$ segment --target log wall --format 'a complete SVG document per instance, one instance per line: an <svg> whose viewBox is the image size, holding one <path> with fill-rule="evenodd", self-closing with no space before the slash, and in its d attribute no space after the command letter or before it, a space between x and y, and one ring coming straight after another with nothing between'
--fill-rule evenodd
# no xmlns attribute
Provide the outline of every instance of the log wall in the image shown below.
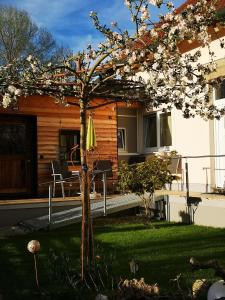
<svg viewBox="0 0 225 300"><path fill-rule="evenodd" d="M63 129L80 130L79 112L79 108L74 106L65 107L65 106L55 103L54 100L46 96L33 96L25 99L21 99L19 103L19 107L18 111L6 110L1 109L0 113L4 113L29 115L33 115L37 116L37 160L38 184L51 180L51 171L50 164L51 160L58 159L59 149L59 130ZM117 153L117 124L116 109L114 104L112 104L107 106L96 109L93 113L93 117L97 140L97 150L90 154L88 154L89 158L89 162L92 166L93 161L97 159L110 159L113 163L113 170L115 175L118 166L117 164L118 160ZM43 187L39 188L39 194L43 192ZM87 116L89 116L89 111Z"/></svg>

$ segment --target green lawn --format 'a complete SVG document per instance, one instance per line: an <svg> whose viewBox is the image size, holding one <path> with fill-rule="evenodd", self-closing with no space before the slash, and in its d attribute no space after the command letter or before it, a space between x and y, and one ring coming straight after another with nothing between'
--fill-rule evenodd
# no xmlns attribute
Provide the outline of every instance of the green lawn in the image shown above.
<svg viewBox="0 0 225 300"><path fill-rule="evenodd" d="M188 262L191 256L203 260L215 258L225 265L225 229L219 229L190 225L186 225L162 222L154 223L154 229L141 223L139 219L131 217L123 218L122 217L95 220L94 228L95 244L105 251L106 254L115 253L114 270L115 277L132 278L129 269L129 261L134 257L139 263L139 271L136 276L138 278L144 277L146 282L151 283L158 283L163 290L174 288L170 279L175 278L180 272L187 280L188 285L195 278L202 278L211 277L214 272L206 271L201 271L192 273ZM79 269L80 243L80 225L75 225L47 232L40 232L27 235L4 238L0 236L0 293L13 295L5 299L24 299L31 289L34 289L33 257L26 249L27 243L32 239L38 239L41 244L41 251L38 257L39 277L41 287L46 287L48 280L48 274L49 264L48 257L50 249L54 249L57 253L66 252L71 256L73 267Z"/></svg>

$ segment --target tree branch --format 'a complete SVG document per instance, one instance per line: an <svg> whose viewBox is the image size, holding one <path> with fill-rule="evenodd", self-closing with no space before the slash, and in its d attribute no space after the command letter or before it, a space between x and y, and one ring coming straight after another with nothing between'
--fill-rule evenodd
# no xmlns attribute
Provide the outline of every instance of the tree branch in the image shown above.
<svg viewBox="0 0 225 300"><path fill-rule="evenodd" d="M56 67L51 67L50 70L46 69L48 70L42 72L45 73L49 71L54 71L57 70L63 69L67 70L73 74L71 75L74 75L77 79L81 81L82 84L84 84L84 83L83 79L79 76L78 72L71 68L67 66L54 66Z"/></svg>
<svg viewBox="0 0 225 300"><path fill-rule="evenodd" d="M97 88L101 86L101 84L105 82L110 79L111 79L116 75L114 74L111 75L107 77L102 80L91 89L90 94L92 94Z"/></svg>
<svg viewBox="0 0 225 300"><path fill-rule="evenodd" d="M113 48L109 50L104 54L96 61L94 65L91 69L87 77L86 84L88 85L94 72L96 69L100 64L105 59L111 54L112 54L112 52L117 50L120 48L118 47L114 49L115 48Z"/></svg>

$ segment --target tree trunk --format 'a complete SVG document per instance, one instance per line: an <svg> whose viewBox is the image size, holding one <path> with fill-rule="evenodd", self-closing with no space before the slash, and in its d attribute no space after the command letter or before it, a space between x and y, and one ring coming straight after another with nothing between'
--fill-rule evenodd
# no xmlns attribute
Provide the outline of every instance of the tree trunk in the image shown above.
<svg viewBox="0 0 225 300"><path fill-rule="evenodd" d="M80 100L80 125L81 123L80 132L80 152L81 156L82 176L82 186L81 190L82 204L82 235L81 240L82 238L81 245L81 275L82 281L85 277L85 274L90 273L93 260L93 241L92 226L92 222L90 204L89 181L89 175L87 163L86 146L86 134L87 130L86 125L86 105L84 100Z"/></svg>

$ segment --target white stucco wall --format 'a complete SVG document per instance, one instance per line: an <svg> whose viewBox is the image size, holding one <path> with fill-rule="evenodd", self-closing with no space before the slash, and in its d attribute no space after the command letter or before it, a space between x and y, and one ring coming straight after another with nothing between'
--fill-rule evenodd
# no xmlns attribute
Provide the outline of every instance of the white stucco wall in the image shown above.
<svg viewBox="0 0 225 300"><path fill-rule="evenodd" d="M172 144L171 148L177 151L180 155L185 156L195 156L210 155L210 141L209 126L209 122L204 120L197 116L191 119L184 119L181 112L173 109L172 114ZM189 181L191 186L191 190L196 191L204 191L206 181L205 170L203 170L203 167L210 167L210 158L192 158L188 159ZM183 170L185 167L185 161L183 158L182 164Z"/></svg>
<svg viewBox="0 0 225 300"><path fill-rule="evenodd" d="M215 40L210 43L210 47L211 51L215 53L215 55L214 60L218 60L225 57L225 49L220 47L220 39L216 39L218 40ZM202 54L198 61L198 62L203 63L208 63L210 61L210 57L208 52L208 48L206 47L200 49L201 53ZM197 48L186 53L192 53L196 52Z"/></svg>
<svg viewBox="0 0 225 300"><path fill-rule="evenodd" d="M196 225L210 226L215 227L225 227L225 217L224 219L225 211L225 200L223 196L221 196L221 199L215 200L217 199L202 198L200 203L199 203L198 207L195 207L196 210L194 214L194 220L192 212L192 219ZM169 222L170 221L180 222L188 220L188 210L185 197L177 196L169 196L168 206L169 206L167 218Z"/></svg>
<svg viewBox="0 0 225 300"><path fill-rule="evenodd" d="M181 112L175 109L171 112L172 116L172 145L169 150L175 150L183 156L193 156L210 155L214 154L214 142L212 126L212 121L205 121L197 116L194 118L188 119L184 119ZM188 159L189 167L189 174L190 190L195 191L199 191L204 192L206 188L205 186L206 182L206 171L202 169L205 167L211 167L211 171L215 168L212 163L212 159L208 158L197 158L195 159ZM215 54L215 60L221 61L225 56L225 50L220 47L220 43L219 39L211 42L211 49ZM199 59L199 63L208 63L210 59L208 52L208 48L202 48L201 51L202 55ZM208 184L214 183L214 175L210 174L210 170L208 170ZM147 73L139 73L138 76L141 76L145 79L149 78ZM189 52L192 53L198 49L194 49ZM185 161L183 161L183 170L184 166ZM215 77L215 73L213 76Z"/></svg>
<svg viewBox="0 0 225 300"><path fill-rule="evenodd" d="M184 120L179 112L173 111L173 145L178 152L185 156L210 155L215 154L214 135L213 131L210 132L210 122L211 122L211 129L212 127L213 121L204 121L199 117L197 116L193 119ZM204 191L204 190L199 189L198 184L206 184L206 171L202 169L205 167L211 167L211 171L215 168L209 158L199 158L197 159L188 159L189 165L190 183L193 183L191 190ZM213 41L210 45L211 49L215 54L214 60L221 65L221 59L224 59L225 55L225 50L220 47L220 40L218 39ZM202 56L200 57L198 62L205 64L210 61L210 57L208 53L208 48L205 47L201 49ZM210 175L210 171L208 171L208 182L209 184L213 183L214 179ZM194 49L189 52L192 53L198 49ZM215 73L211 75L215 78ZM182 136L182 132L186 133ZM221 74L221 68L220 71Z"/></svg>

